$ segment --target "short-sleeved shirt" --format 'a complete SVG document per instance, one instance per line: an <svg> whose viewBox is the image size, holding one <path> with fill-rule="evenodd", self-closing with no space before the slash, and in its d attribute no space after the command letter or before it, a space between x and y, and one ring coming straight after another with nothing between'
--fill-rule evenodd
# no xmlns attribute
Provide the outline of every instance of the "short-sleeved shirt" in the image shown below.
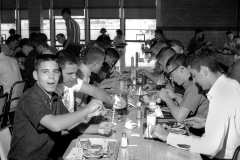
<svg viewBox="0 0 240 160"><path fill-rule="evenodd" d="M51 152L55 143L62 134L59 132L53 132L49 130L40 124L42 118L47 115L59 115L69 113L63 105L61 100L56 93L53 92L51 100L43 89L36 82L33 87L29 89L22 95L16 108L14 120L14 129L11 143L11 147L10 151L8 155L8 159L21 160L45 160L51 158Z"/></svg>
<svg viewBox="0 0 240 160"><path fill-rule="evenodd" d="M74 19L70 18L70 19L66 21L66 25L67 29L71 32L67 34L70 34L71 34L72 38L70 42L71 43L80 43L80 27L79 25ZM67 35L69 36L71 35Z"/></svg>
<svg viewBox="0 0 240 160"><path fill-rule="evenodd" d="M206 118L208 113L209 103L209 102L206 97L201 94L198 93L198 89L194 82L192 84L188 86L185 90L182 101L181 100L180 106L181 106L185 107L191 111L190 115L197 115L195 116Z"/></svg>
<svg viewBox="0 0 240 160"><path fill-rule="evenodd" d="M70 113L74 112L75 100L74 96L74 92L79 92L82 86L83 82L82 80L78 78L75 83L72 87L68 87L65 85L63 83L58 85L56 89L56 93L58 93L58 94L62 99L62 101L64 105L68 110Z"/></svg>
<svg viewBox="0 0 240 160"><path fill-rule="evenodd" d="M7 92L9 93L12 85L17 81L23 80L22 79L21 74L16 60L15 59L10 57L3 54L3 53L4 52L0 53L0 85L2 85L4 89L4 93Z"/></svg>

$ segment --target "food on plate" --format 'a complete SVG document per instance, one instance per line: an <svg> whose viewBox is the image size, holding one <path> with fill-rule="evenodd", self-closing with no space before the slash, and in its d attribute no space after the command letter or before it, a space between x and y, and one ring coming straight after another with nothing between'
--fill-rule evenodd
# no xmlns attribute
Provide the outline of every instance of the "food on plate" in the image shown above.
<svg viewBox="0 0 240 160"><path fill-rule="evenodd" d="M172 123L172 125L164 123L163 122L162 127L163 127L168 131L172 133L179 134L186 134L187 133L186 130L185 130L179 127L183 127L180 125L177 124L179 123ZM178 125L178 129L177 127Z"/></svg>
<svg viewBox="0 0 240 160"><path fill-rule="evenodd" d="M164 112L170 112L169 108L167 107L161 107L161 110Z"/></svg>
<svg viewBox="0 0 240 160"><path fill-rule="evenodd" d="M103 156L103 151L100 149L85 149L84 152L84 156L87 157L99 157Z"/></svg>

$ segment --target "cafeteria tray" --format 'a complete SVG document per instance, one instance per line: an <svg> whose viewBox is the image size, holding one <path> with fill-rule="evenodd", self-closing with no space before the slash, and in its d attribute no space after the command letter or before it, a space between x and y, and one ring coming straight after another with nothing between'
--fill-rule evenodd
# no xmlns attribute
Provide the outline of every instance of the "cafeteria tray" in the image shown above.
<svg viewBox="0 0 240 160"><path fill-rule="evenodd" d="M168 112L162 111L164 118L158 117L156 118L159 119L174 119L174 118L170 112ZM147 118L147 115L150 114L155 113L152 111L147 107L145 107L144 112L144 117Z"/></svg>
<svg viewBox="0 0 240 160"><path fill-rule="evenodd" d="M157 120L156 125L158 124L162 125L163 124L168 124L166 125L173 127L171 128L175 128L172 126L176 125L177 122L160 122L160 120ZM145 136L145 131L147 128L147 123L143 123L143 137L146 139L157 139L155 138L150 138ZM186 125L183 124L183 126L184 127L180 128L186 132L182 135L186 135L189 136L190 134L189 130L186 126Z"/></svg>
<svg viewBox="0 0 240 160"><path fill-rule="evenodd" d="M112 139L100 138L103 139L106 141L108 141L108 146L114 151L112 155L110 156L112 157L106 157L98 158L96 159L103 160L116 160L118 156L119 148L119 141L116 139ZM85 141L86 141L91 138L80 138L76 139L72 140L72 141L65 152L63 156L63 160L86 160L88 159L84 157L84 155L82 159L68 159L66 158L71 151L73 147L75 147L77 143L79 140L84 142Z"/></svg>

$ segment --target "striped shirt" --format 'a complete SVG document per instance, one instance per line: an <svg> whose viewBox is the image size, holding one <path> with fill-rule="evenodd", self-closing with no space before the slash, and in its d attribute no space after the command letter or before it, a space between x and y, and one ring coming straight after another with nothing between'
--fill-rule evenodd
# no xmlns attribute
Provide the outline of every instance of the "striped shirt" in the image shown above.
<svg viewBox="0 0 240 160"><path fill-rule="evenodd" d="M67 29L69 35L67 36L71 35L72 39L71 39L70 43L80 43L80 27L79 25L74 19L70 18L70 19L66 21L66 25Z"/></svg>

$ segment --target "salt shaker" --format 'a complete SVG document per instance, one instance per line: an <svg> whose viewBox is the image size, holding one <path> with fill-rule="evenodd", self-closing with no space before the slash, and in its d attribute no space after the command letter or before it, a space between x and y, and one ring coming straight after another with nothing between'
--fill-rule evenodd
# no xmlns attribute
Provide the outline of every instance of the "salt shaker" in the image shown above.
<svg viewBox="0 0 240 160"><path fill-rule="evenodd" d="M140 119L142 118L142 114L141 109L139 106L137 109L137 117L135 118Z"/></svg>
<svg viewBox="0 0 240 160"><path fill-rule="evenodd" d="M126 148L128 145L128 140L126 136L126 133L124 131L122 134L121 143L121 147Z"/></svg>

